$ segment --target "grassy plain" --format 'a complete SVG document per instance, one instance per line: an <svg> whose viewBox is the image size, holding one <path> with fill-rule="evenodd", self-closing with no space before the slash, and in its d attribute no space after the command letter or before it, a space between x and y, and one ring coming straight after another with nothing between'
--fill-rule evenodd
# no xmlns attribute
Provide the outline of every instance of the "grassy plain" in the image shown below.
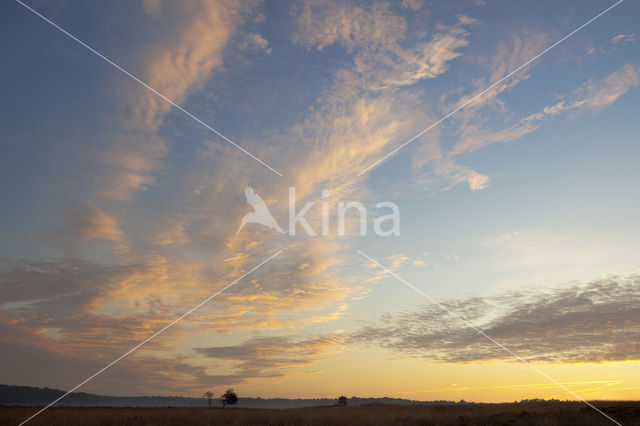
<svg viewBox="0 0 640 426"><path fill-rule="evenodd" d="M122 425L132 426L207 425L277 425L281 426L316 425L490 425L603 425L615 424L582 402L554 402L540 403L531 403L416 406L377 405L288 409L198 408L79 408L53 407L32 420L29 424L48 426L63 425L109 426ZM623 425L640 425L640 402L622 402L608 401L592 403ZM37 411L35 407L0 407L0 425L18 424Z"/></svg>

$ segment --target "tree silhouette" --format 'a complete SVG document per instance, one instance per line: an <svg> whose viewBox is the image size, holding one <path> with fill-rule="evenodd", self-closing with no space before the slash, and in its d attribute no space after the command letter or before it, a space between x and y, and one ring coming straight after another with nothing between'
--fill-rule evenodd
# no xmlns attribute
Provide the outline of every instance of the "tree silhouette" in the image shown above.
<svg viewBox="0 0 640 426"><path fill-rule="evenodd" d="M235 393L233 389L230 388L222 395L220 399L222 404L223 409L227 405L233 405L237 404L238 400L237 394Z"/></svg>
<svg viewBox="0 0 640 426"><path fill-rule="evenodd" d="M212 401L214 394L214 393L210 391L206 391L202 396L203 398L207 398L209 408L213 407L212 406Z"/></svg>
<svg viewBox="0 0 640 426"><path fill-rule="evenodd" d="M341 405L346 406L348 404L348 400L346 396L340 396L338 399L338 404Z"/></svg>

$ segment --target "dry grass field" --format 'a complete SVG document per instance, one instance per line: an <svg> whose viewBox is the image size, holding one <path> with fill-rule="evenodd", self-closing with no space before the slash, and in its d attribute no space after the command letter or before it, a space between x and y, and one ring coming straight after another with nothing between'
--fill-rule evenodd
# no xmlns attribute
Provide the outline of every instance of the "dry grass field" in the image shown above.
<svg viewBox="0 0 640 426"><path fill-rule="evenodd" d="M85 425L89 426L108 425L148 426L191 425L374 425L577 425L601 425L614 424L583 403L565 402L552 403L482 404L447 406L404 406L380 405L345 407L327 407L292 409L267 409L144 408L52 408L28 423L34 425ZM596 402L596 406L624 425L640 425L640 402ZM0 425L18 424L36 411L33 407L1 407L0 412Z"/></svg>

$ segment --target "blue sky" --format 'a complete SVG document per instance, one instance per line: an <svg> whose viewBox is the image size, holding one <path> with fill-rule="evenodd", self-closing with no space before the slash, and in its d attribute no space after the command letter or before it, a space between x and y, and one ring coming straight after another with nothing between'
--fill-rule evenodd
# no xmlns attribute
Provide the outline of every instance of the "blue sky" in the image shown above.
<svg viewBox="0 0 640 426"><path fill-rule="evenodd" d="M284 175L274 173L14 1L1 5L2 102L0 245L1 324L8 337L2 373L11 383L68 388L279 250L283 253L86 387L91 391L113 393L199 393L202 388L231 386L254 396L321 396L340 392L441 399L510 400L521 397L572 397L560 389L534 385L524 395L518 385L542 381L508 356L466 341L466 328L431 311L427 301L356 253L361 250L424 291L451 306L565 380L588 383L571 389L594 398L637 398L630 371L637 368L637 345L623 345L637 329L638 220L640 61L637 3L625 1L363 175L357 174L611 5L607 2L347 2L319 1L270 4L232 1L176 3L148 0L136 2L31 1L29 5ZM288 187L295 187L300 202L317 201L327 188L332 209L339 201L395 202L400 208L400 236L289 236L252 224L236 235L241 218L249 211L243 192L250 184L263 198L278 221L286 224ZM513 390L484 389L480 383L492 380L498 367L514 371L502 378ZM449 325L455 348L442 346L435 331ZM373 369L386 371L377 382L363 380ZM425 394L422 375L434 375L433 387ZM595 318L607 326L593 332L586 318ZM419 318L431 318L438 327L423 329ZM52 373L40 371L32 365L57 365ZM317 209L308 219L315 228L320 224ZM614 376L615 385L591 385ZM397 333L405 327L421 339ZM542 324L552 317L557 327Z"/></svg>

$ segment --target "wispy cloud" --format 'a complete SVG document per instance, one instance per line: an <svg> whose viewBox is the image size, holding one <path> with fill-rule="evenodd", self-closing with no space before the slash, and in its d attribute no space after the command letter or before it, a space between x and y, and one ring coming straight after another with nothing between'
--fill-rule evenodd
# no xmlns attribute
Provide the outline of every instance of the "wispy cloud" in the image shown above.
<svg viewBox="0 0 640 426"><path fill-rule="evenodd" d="M290 373L291 369L312 364L329 359L338 353L341 344L338 339L327 336L308 337L292 336L273 336L271 337L258 337L252 338L238 345L201 348L193 349L198 353L208 358L228 361L234 364L235 374L239 377L280 377Z"/></svg>
<svg viewBox="0 0 640 426"><path fill-rule="evenodd" d="M638 39L638 35L635 33L631 33L627 34L620 34L615 36L610 40L615 44L626 44L636 42Z"/></svg>
<svg viewBox="0 0 640 426"><path fill-rule="evenodd" d="M592 80L584 84L577 89L566 99L554 105L544 108L543 113L549 116L554 116L572 110L579 112L587 110L596 111L607 107L614 103L618 98L626 93L632 88L638 85L640 81L640 67L634 64L626 64L619 70L597 80Z"/></svg>
<svg viewBox="0 0 640 426"><path fill-rule="evenodd" d="M482 109L490 105L505 113L507 107L498 97L499 91L488 93L480 103L458 117L461 124L457 130L460 137L450 150L444 151L436 138L432 138L422 147L414 151L413 167L420 170L416 176L416 182L428 186L436 182L434 175L446 178L450 183L443 188L448 189L459 183L466 183L471 190L485 189L490 181L489 177L457 163L456 157L496 143L504 143L516 141L540 128L545 121L565 113L573 112L574 116L586 111L597 111L609 106L639 83L640 73L638 66L626 63L622 68L599 79L593 79L577 87L572 93L565 95L563 100L555 104L544 107L541 111L526 116L509 125L498 130L487 128L486 119L482 113ZM504 91L512 87L520 81L527 78L526 74L500 90ZM506 72L509 68L505 68L500 72Z"/></svg>
<svg viewBox="0 0 640 426"><path fill-rule="evenodd" d="M441 25L438 32L434 33L428 41L421 40L408 47L402 46L407 36L408 25L405 19L393 11L388 4L381 2L366 6L357 5L353 3L322 0L300 4L295 10L299 28L293 39L301 44L321 50L330 45L339 44L352 54L354 66L352 70L342 70L338 75L342 85L359 87L371 90L383 90L412 85L421 80L435 78L448 70L452 61L461 55L460 49L467 45L469 33L463 28L476 22L462 16L449 26Z"/></svg>

